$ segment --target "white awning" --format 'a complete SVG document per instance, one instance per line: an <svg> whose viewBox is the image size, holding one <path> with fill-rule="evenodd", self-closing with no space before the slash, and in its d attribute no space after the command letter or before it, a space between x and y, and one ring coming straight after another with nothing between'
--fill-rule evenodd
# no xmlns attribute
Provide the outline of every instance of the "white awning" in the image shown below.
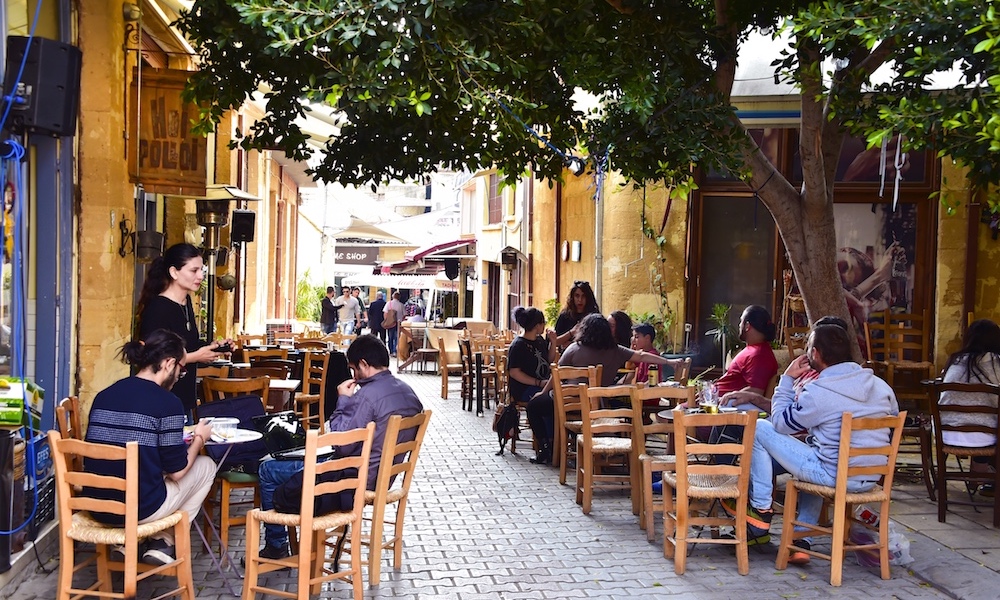
<svg viewBox="0 0 1000 600"><path fill-rule="evenodd" d="M401 275L379 274L363 274L353 275L344 279L342 284L347 286L368 287L377 287L389 289L434 289L446 291L458 291L458 282L447 279L443 272L436 276L428 275Z"/></svg>

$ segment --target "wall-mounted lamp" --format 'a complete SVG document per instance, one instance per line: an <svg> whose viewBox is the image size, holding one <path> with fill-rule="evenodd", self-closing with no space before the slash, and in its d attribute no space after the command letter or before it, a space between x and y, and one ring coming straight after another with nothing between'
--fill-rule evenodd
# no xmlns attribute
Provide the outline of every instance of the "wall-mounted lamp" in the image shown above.
<svg viewBox="0 0 1000 600"><path fill-rule="evenodd" d="M466 275L467 279L474 281L478 281L479 278L474 266L468 266L466 269Z"/></svg>
<svg viewBox="0 0 1000 600"><path fill-rule="evenodd" d="M164 238L162 233L155 231L134 231L130 220L123 216L118 225L121 237L118 253L123 258L130 254L135 254L137 260L142 263L148 263L162 255Z"/></svg>
<svg viewBox="0 0 1000 600"><path fill-rule="evenodd" d="M123 11L123 19L127 22L134 22L139 20L142 15L142 10L137 4L129 2L124 2L122 7Z"/></svg>
<svg viewBox="0 0 1000 600"><path fill-rule="evenodd" d="M578 240L571 241L571 255L570 260L573 262L580 262L582 257L582 242Z"/></svg>
<svg viewBox="0 0 1000 600"><path fill-rule="evenodd" d="M580 176L583 175L586 169L587 161L585 158L570 155L564 161L565 166L576 176Z"/></svg>
<svg viewBox="0 0 1000 600"><path fill-rule="evenodd" d="M502 269L509 272L513 271L518 266L518 251L511 247L506 247L500 254L500 261Z"/></svg>

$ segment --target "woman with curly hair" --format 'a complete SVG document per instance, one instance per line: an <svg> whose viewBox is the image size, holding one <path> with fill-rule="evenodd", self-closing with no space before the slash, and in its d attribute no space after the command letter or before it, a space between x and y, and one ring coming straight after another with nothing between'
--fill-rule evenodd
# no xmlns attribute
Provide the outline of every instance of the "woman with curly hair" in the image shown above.
<svg viewBox="0 0 1000 600"><path fill-rule="evenodd" d="M603 365L601 387L613 386L619 370L627 361L642 362L678 367L685 361L678 359L666 359L658 354L629 348L616 343L607 319L599 313L586 315L581 321L576 329L576 339L562 355L559 361L559 366L584 367L598 365ZM551 458L552 442L554 434L554 402L550 391L554 382L550 379L541 393L530 400L526 408L526 414L534 436L539 442L537 456L531 461L537 463L548 463Z"/></svg>
<svg viewBox="0 0 1000 600"><path fill-rule="evenodd" d="M568 295L564 309L558 316L555 326L555 330L557 337L557 344L564 348L573 340L576 328L582 319L589 314L601 313L593 290L587 281L575 281Z"/></svg>

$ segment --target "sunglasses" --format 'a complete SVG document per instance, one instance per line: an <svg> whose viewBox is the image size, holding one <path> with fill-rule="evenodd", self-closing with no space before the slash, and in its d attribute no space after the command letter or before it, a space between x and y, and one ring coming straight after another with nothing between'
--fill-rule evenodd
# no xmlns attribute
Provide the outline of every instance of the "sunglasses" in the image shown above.
<svg viewBox="0 0 1000 600"><path fill-rule="evenodd" d="M573 286L576 287L589 286L589 281L579 280L577 280L573 282Z"/></svg>

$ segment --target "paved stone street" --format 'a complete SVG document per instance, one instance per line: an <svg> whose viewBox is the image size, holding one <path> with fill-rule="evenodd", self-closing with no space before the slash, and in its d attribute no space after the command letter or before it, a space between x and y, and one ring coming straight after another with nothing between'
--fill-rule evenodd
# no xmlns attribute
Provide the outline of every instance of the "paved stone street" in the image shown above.
<svg viewBox="0 0 1000 600"><path fill-rule="evenodd" d="M381 586L366 592L366 598L557 599L574 597L605 598L675 597L680 598L893 598L994 597L1000 587L998 537L985 510L978 515L949 517L949 524L937 524L934 507L918 484L903 482L896 496L904 524L931 529L939 539L955 538L941 543L900 526L910 540L914 563L907 568L893 567L891 580L883 582L875 571L859 567L852 558L845 561L844 585L840 589L829 586L829 564L822 561L780 572L774 569L775 545L751 549L750 575L739 576L734 554L727 549L696 547L690 554L686 575L678 576L662 554L662 539L648 543L624 493L596 493L592 514L585 517L575 503L572 486L559 486L556 469L529 464L530 443L524 443L516 455L495 456L496 436L490 431L491 411L483 418L461 410L454 377L449 400L439 398L440 378L429 375L404 375L434 412L406 517L404 562L399 572L384 563ZM22 600L49 599L55 597L56 575L39 573L31 565L19 584L3 590L6 597ZM197 598L214 599L231 597L203 551L194 558ZM323 593L323 598L350 597L349 585L337 583ZM139 597L154 597L156 584L141 585ZM45 566L58 569L53 549ZM275 574L270 582L289 578L289 574Z"/></svg>

